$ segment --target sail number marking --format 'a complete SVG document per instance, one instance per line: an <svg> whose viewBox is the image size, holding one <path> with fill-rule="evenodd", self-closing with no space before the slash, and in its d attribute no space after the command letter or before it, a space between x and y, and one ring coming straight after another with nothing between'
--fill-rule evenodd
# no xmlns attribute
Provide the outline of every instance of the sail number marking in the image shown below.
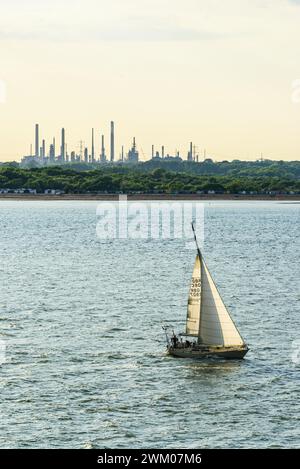
<svg viewBox="0 0 300 469"><path fill-rule="evenodd" d="M191 286L190 291L190 296L195 297L199 297L201 292L201 280L198 278L192 278Z"/></svg>

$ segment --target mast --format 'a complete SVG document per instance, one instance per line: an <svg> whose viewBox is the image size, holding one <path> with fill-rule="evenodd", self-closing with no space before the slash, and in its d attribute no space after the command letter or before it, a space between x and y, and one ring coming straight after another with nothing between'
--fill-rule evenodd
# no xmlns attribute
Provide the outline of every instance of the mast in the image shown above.
<svg viewBox="0 0 300 469"><path fill-rule="evenodd" d="M194 221L191 223L194 236L194 238L200 263L200 296L199 315L199 322L198 339L198 343L202 342L200 333L201 329L201 316L202 304L203 292L202 288L203 268L203 261L202 254L199 247L197 239L196 232L194 225Z"/></svg>
<svg viewBox="0 0 300 469"><path fill-rule="evenodd" d="M192 221L191 224L193 232L195 242L197 250L200 260L202 260L202 256L198 243L196 235L196 233L194 225L194 221Z"/></svg>

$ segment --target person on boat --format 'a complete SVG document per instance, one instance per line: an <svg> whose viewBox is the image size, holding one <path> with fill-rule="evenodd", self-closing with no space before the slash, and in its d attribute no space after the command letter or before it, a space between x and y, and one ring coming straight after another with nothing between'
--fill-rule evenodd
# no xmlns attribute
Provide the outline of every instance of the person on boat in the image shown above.
<svg viewBox="0 0 300 469"><path fill-rule="evenodd" d="M173 335L171 339L173 347L176 348L178 341L178 339L176 335L175 334L174 332Z"/></svg>

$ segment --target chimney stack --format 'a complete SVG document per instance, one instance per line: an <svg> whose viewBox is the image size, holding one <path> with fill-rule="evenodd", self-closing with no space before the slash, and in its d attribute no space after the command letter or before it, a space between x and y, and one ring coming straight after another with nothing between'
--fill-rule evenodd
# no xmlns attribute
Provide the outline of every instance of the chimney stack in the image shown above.
<svg viewBox="0 0 300 469"><path fill-rule="evenodd" d="M65 162L65 130L66 129L62 128L61 133L61 161Z"/></svg>
<svg viewBox="0 0 300 469"><path fill-rule="evenodd" d="M88 163L88 148L85 147L84 152L84 162L87 163Z"/></svg>
<svg viewBox="0 0 300 469"><path fill-rule="evenodd" d="M104 138L104 135L102 135L101 138L101 151L100 160L101 162L105 162L106 158L105 153Z"/></svg>
<svg viewBox="0 0 300 469"><path fill-rule="evenodd" d="M39 158L39 124L36 124L35 129L35 157Z"/></svg>
<svg viewBox="0 0 300 469"><path fill-rule="evenodd" d="M114 123L115 122L111 121L111 131L110 148L110 161L113 162L114 160L114 148L115 144L114 139Z"/></svg>
<svg viewBox="0 0 300 469"><path fill-rule="evenodd" d="M92 129L92 149L91 158L92 164L95 160L95 155L94 140L94 129Z"/></svg>
<svg viewBox="0 0 300 469"><path fill-rule="evenodd" d="M191 141L190 145L190 149L188 153L188 161L192 161L193 159L193 145Z"/></svg>

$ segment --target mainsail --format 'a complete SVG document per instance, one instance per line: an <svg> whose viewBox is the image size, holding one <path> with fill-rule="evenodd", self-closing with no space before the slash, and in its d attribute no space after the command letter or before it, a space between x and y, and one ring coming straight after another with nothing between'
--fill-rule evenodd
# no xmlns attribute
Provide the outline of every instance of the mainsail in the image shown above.
<svg viewBox="0 0 300 469"><path fill-rule="evenodd" d="M199 336L202 343L212 345L237 346L244 345L244 342L238 331L227 310L207 267L203 259L201 261L201 271L202 285L201 292L202 296L201 300L200 321Z"/></svg>
<svg viewBox="0 0 300 469"><path fill-rule="evenodd" d="M214 282L198 248L198 252L194 267L189 295L187 312L186 335L198 336L199 342L206 345L237 346L243 345L244 342L231 318L229 313L226 308Z"/></svg>

